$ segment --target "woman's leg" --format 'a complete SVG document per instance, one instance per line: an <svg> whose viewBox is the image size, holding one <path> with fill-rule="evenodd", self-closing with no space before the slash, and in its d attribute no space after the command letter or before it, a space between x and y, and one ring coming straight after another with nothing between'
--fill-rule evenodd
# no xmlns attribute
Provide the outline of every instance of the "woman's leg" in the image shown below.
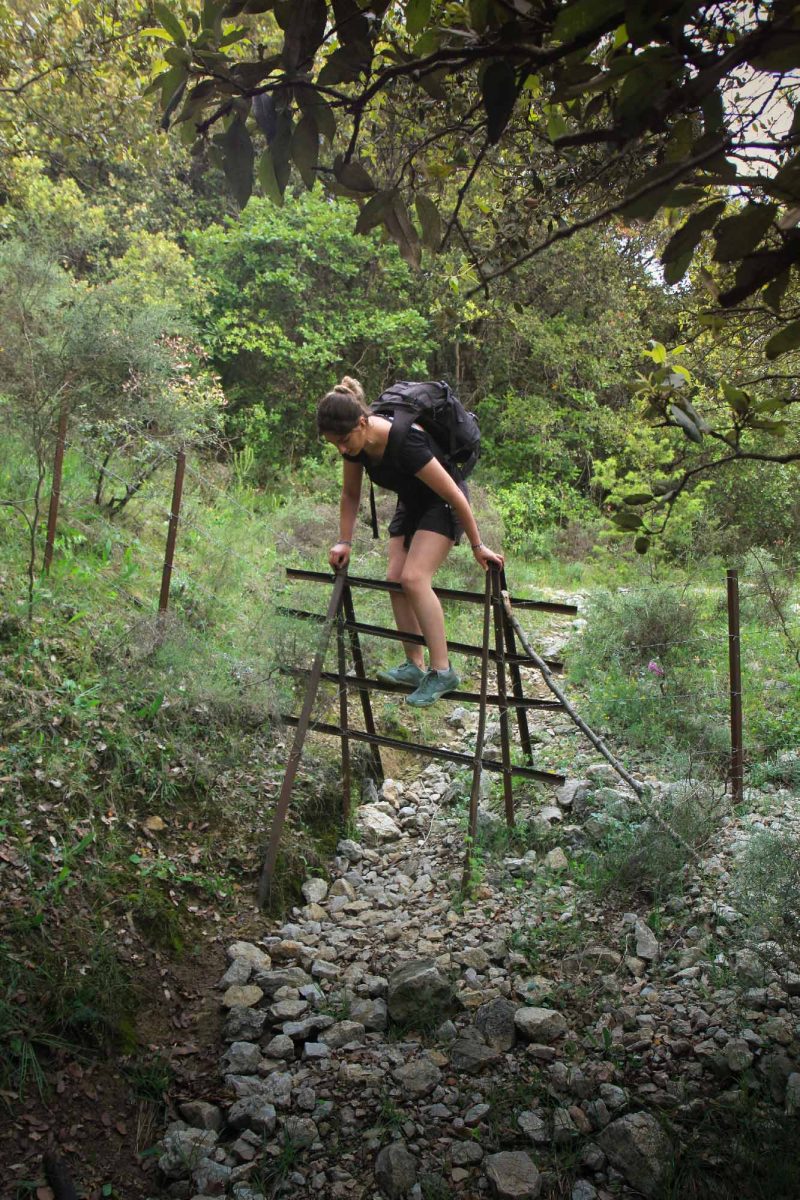
<svg viewBox="0 0 800 1200"><path fill-rule="evenodd" d="M432 588L432 580L435 573L444 561L453 544L452 539L430 530L418 530L413 537L401 571L400 581L403 587L403 593L423 635L428 649L430 667L439 670L445 670L449 664L443 611L441 605Z"/></svg>
<svg viewBox="0 0 800 1200"><path fill-rule="evenodd" d="M399 632L415 633L421 635L422 631L407 596L400 592L391 592L391 600L396 626ZM404 544L404 535L390 537L388 554L387 581L401 583L404 567L409 553ZM407 658L419 668L424 671L424 658L423 647L419 644L411 642L402 642Z"/></svg>

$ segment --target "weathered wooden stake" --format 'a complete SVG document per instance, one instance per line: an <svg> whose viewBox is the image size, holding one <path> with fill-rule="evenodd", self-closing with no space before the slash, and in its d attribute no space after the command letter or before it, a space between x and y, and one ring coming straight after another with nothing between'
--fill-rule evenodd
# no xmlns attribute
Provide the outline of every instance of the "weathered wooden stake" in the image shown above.
<svg viewBox="0 0 800 1200"><path fill-rule="evenodd" d="M159 602L159 614L165 614L168 607L171 581L179 518L185 469L185 452L181 450L177 455L172 500L171 504Z"/></svg>
<svg viewBox="0 0 800 1200"><path fill-rule="evenodd" d="M43 566L45 574L49 573L53 557L61 490L61 486L68 419L68 410L66 404L63 404L60 411L53 467L52 482L49 505L47 532Z"/></svg>
<svg viewBox="0 0 800 1200"><path fill-rule="evenodd" d="M733 803L739 805L743 800L743 785L744 769L741 658L740 617L738 572L730 568L727 572L727 595L729 646L730 724L731 736L731 753L730 774Z"/></svg>

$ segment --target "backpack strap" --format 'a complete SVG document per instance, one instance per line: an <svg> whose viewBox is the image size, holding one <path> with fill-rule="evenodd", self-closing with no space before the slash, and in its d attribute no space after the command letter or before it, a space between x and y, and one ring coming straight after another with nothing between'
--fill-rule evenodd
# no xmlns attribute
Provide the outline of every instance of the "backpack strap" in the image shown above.
<svg viewBox="0 0 800 1200"><path fill-rule="evenodd" d="M374 486L370 478L370 487L369 498L371 522L374 540L379 538L379 531L376 504L374 490Z"/></svg>

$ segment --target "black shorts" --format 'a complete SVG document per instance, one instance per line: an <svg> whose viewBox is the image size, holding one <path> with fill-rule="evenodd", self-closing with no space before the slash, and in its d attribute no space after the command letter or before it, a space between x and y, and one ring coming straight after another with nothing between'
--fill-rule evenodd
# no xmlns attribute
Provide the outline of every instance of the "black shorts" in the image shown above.
<svg viewBox="0 0 800 1200"><path fill-rule="evenodd" d="M454 544L458 544L463 534L463 528L450 505L438 498L427 507L409 508L399 499L389 526L389 537L403 536L405 549L409 548L413 536L419 529L438 533L450 539ZM462 482L458 485L468 499L467 486Z"/></svg>

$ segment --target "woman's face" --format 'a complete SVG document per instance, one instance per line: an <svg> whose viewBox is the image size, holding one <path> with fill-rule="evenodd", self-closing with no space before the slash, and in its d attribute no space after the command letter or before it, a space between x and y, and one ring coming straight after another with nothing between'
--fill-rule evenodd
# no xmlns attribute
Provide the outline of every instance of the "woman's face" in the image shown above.
<svg viewBox="0 0 800 1200"><path fill-rule="evenodd" d="M345 455L356 456L364 447L367 434L367 418L362 416L356 425L347 434L335 433L324 433L323 438L336 447L340 454Z"/></svg>

